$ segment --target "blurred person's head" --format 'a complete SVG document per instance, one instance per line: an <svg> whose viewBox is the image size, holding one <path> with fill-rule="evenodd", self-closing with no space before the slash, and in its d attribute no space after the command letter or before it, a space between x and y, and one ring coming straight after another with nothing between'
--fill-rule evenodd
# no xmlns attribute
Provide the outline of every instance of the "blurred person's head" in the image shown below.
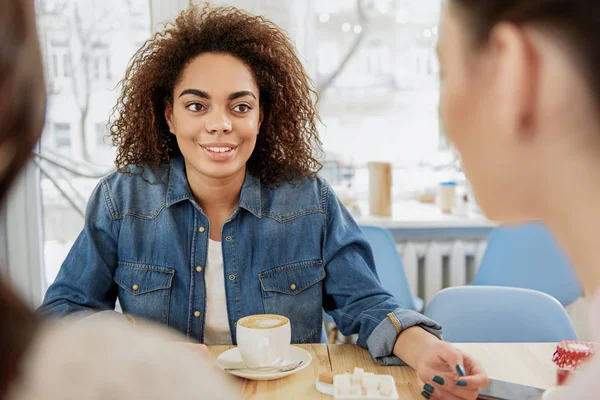
<svg viewBox="0 0 600 400"><path fill-rule="evenodd" d="M564 181L577 178L578 160L589 155L600 160L600 128L598 119L600 107L600 43L597 39L600 32L600 2L587 0L449 0L444 3L438 48L442 78L441 108L447 134L460 151L465 171L472 182L477 200L485 213L492 219L512 223L543 217L550 205L548 196L559 177Z"/></svg>
<svg viewBox="0 0 600 400"><path fill-rule="evenodd" d="M42 65L35 24L33 0L0 0L0 204L2 206L11 185L26 163L34 146L40 137L44 120L45 96ZM34 335L37 321L31 312L9 287L0 281L0 398L4 397L10 384L18 375L19 363Z"/></svg>
<svg viewBox="0 0 600 400"><path fill-rule="evenodd" d="M313 100L311 83L290 41L279 27L262 17L250 15L235 8L191 7L183 12L163 31L158 33L139 50L129 67L122 83L122 93L115 108L110 130L118 150L116 164L119 171L128 172L131 164L156 166L182 153L188 170L210 179L224 179L248 171L268 184L296 177L312 176L320 165L313 153L320 147L316 126L318 116Z"/></svg>

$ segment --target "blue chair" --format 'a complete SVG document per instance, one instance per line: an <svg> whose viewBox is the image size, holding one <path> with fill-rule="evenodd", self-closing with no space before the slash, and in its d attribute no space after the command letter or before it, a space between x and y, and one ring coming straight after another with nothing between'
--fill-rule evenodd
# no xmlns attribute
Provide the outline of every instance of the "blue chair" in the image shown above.
<svg viewBox="0 0 600 400"><path fill-rule="evenodd" d="M423 310L424 301L420 298L412 295L405 272L402 260L397 250L395 241L389 230L380 227L372 226L361 226L360 228L365 235L372 249L374 257L376 270L383 287L393 295L405 308L414 310L420 312Z"/></svg>
<svg viewBox="0 0 600 400"><path fill-rule="evenodd" d="M488 246L472 285L508 286L533 289L549 294L554 297L564 306L570 304L582 295L582 289L573 270L564 254L558 246L548 230L541 223L532 223L513 227L502 227L494 229L488 240Z"/></svg>
<svg viewBox="0 0 600 400"><path fill-rule="evenodd" d="M442 324L444 339L450 342L558 342L562 340L577 340L578 336L563 306L554 298L548 294L533 290L520 288L493 286L462 286L441 290L429 303L425 315Z"/></svg>
<svg viewBox="0 0 600 400"><path fill-rule="evenodd" d="M327 331L324 322L322 326L322 331L320 341L321 344L328 344L328 342Z"/></svg>
<svg viewBox="0 0 600 400"><path fill-rule="evenodd" d="M395 242L390 232L386 229L373 226L361 226L360 228L365 235L372 249L374 257L376 270L383 287L406 308L420 312L423 310L424 302L421 298L412 295L400 256L397 251ZM329 321L334 321L328 314L323 313L324 320ZM326 343L326 333L324 329L323 339Z"/></svg>

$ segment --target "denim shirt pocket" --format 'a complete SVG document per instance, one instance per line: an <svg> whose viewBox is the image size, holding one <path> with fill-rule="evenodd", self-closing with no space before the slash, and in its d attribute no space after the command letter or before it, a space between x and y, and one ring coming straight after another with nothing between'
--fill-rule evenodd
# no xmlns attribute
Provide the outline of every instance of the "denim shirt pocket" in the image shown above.
<svg viewBox="0 0 600 400"><path fill-rule="evenodd" d="M117 283L119 292L118 296L123 312L129 314L165 324L168 325L172 281L175 271L174 269L158 266L123 262L119 262L118 267L115 272L113 279Z"/></svg>
<svg viewBox="0 0 600 400"><path fill-rule="evenodd" d="M322 282L326 275L322 260L295 263L281 266L259 273L265 313L280 314L288 317L291 322L293 343L312 343L320 341L322 326Z"/></svg>

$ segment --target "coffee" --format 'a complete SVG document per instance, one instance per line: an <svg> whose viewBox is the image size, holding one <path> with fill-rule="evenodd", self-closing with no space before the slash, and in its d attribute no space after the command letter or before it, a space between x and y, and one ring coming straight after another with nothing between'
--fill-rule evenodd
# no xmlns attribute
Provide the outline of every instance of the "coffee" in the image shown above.
<svg viewBox="0 0 600 400"><path fill-rule="evenodd" d="M267 314L257 314L248 316L238 320L236 331L237 344L243 361L246 366L250 368L256 368L278 366L286 359L291 339L291 328L289 319L281 315Z"/></svg>
<svg viewBox="0 0 600 400"><path fill-rule="evenodd" d="M238 321L238 325L242 326L249 329L271 329L279 327L285 325L289 323L289 319L285 317L280 315L270 314L260 314L248 316L243 318Z"/></svg>

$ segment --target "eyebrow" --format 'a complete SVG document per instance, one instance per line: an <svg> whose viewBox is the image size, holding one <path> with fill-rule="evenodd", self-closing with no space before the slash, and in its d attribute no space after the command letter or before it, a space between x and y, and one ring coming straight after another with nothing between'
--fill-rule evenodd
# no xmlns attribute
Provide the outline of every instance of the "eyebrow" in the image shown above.
<svg viewBox="0 0 600 400"><path fill-rule="evenodd" d="M201 90L195 89L187 89L182 91L179 97L189 94L193 95L207 99L211 99L211 96L206 92ZM228 100L233 100L241 97L248 96L253 97L256 101L256 96L250 91L240 91L232 93L228 96Z"/></svg>

